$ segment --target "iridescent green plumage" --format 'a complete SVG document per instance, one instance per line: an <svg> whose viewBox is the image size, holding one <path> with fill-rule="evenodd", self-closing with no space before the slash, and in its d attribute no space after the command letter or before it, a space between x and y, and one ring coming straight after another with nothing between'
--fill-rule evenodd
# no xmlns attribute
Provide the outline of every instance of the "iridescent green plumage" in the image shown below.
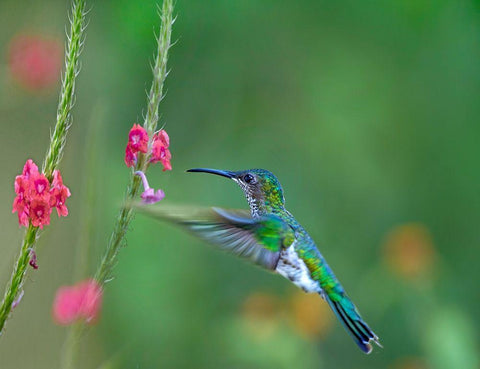
<svg viewBox="0 0 480 369"><path fill-rule="evenodd" d="M218 208L206 209L196 213L174 211L163 206L151 207L142 206L142 210L154 216L172 221L188 229L200 237L258 265L282 275L307 292L319 293L328 303L347 331L363 351L367 353L371 351L371 340L379 345L378 338L363 320L353 304L307 232L285 207L285 201L282 188L278 180L271 172L261 169L254 169L236 172L200 168L189 170L191 172L204 172L223 176L233 180L243 189L250 208L250 215L240 211L230 211Z"/></svg>

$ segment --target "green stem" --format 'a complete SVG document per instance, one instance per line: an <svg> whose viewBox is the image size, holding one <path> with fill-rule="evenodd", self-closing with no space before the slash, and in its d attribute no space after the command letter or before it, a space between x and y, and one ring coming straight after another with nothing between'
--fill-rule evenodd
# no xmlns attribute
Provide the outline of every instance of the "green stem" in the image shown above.
<svg viewBox="0 0 480 369"><path fill-rule="evenodd" d="M43 172L49 180L52 180L54 170L57 169L63 155L68 130L71 124L71 112L74 102L74 96L75 80L78 73L78 65L82 44L82 37L84 29L85 13L85 0L73 0L72 9L72 18L66 53L66 68L64 78L63 78L55 128L51 136L50 143L43 166ZM31 252L34 248L39 235L39 229L30 224L25 233L20 253L10 280L6 288L4 298L0 307L0 335L2 334L6 321L11 314L13 305L19 298L21 289L24 284Z"/></svg>
<svg viewBox="0 0 480 369"><path fill-rule="evenodd" d="M38 228L30 225L27 229L24 237L20 255L17 261L9 284L6 290L5 295L0 310L0 333L2 332L6 322L11 312L13 304L17 298L25 280L30 257L30 253L34 245L36 238L37 238Z"/></svg>

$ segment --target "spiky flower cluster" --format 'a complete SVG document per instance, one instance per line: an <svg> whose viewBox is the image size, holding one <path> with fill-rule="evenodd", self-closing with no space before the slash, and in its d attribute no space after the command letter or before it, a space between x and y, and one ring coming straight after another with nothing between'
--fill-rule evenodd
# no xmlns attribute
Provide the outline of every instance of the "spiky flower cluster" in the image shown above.
<svg viewBox="0 0 480 369"><path fill-rule="evenodd" d="M128 141L125 152L125 163L127 167L131 167L135 165L137 161L137 154L140 152L145 154L148 150L148 146L149 136L146 130L141 126L137 124L134 124L129 133L128 137ZM163 171L170 170L172 169L170 161L171 159L171 154L168 148L169 146L169 136L165 130L161 130L153 135L153 140L150 161L152 163L161 162L164 168Z"/></svg>
<svg viewBox="0 0 480 369"><path fill-rule="evenodd" d="M37 165L29 158L24 166L22 174L16 177L15 182L15 190L16 196L13 203L12 213L17 212L19 224L27 227L31 221L33 226L42 228L50 223L50 215L53 209L56 208L58 216L68 216L68 210L65 204L66 199L71 195L70 190L64 184L60 173L57 169L53 173L53 179L51 184L46 176L38 171Z"/></svg>

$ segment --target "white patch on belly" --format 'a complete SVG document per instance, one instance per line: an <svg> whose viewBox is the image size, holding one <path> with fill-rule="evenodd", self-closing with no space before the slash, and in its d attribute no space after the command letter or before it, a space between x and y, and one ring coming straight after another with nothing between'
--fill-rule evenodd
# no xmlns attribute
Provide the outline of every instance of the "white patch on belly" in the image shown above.
<svg viewBox="0 0 480 369"><path fill-rule="evenodd" d="M276 271L283 276L291 281L306 292L312 293L314 292L321 293L322 291L318 283L311 278L309 270L302 259L300 259L294 249L295 241L291 246L281 252L279 261L276 268Z"/></svg>

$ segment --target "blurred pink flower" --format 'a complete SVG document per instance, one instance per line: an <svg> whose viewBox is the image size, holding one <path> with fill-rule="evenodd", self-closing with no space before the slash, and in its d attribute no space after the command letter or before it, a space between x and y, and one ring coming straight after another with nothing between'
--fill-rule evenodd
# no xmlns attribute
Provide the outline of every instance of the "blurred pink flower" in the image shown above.
<svg viewBox="0 0 480 369"><path fill-rule="evenodd" d="M8 52L8 63L10 72L13 78L24 87L30 90L41 90L50 87L59 79L62 62L62 49L61 42L55 38L47 38L43 36L23 34L18 34L11 39Z"/></svg>
<svg viewBox="0 0 480 369"><path fill-rule="evenodd" d="M102 299L102 290L98 283L93 278L80 282L73 286L63 286L58 289L53 304L53 317L56 323L60 325L68 325L78 320L84 320L85 323L92 324L97 321L101 309Z"/></svg>
<svg viewBox="0 0 480 369"><path fill-rule="evenodd" d="M156 192L153 188L149 188L143 192L141 196L142 200L145 204L152 204L160 201L165 197L165 193L160 189L159 188Z"/></svg>

